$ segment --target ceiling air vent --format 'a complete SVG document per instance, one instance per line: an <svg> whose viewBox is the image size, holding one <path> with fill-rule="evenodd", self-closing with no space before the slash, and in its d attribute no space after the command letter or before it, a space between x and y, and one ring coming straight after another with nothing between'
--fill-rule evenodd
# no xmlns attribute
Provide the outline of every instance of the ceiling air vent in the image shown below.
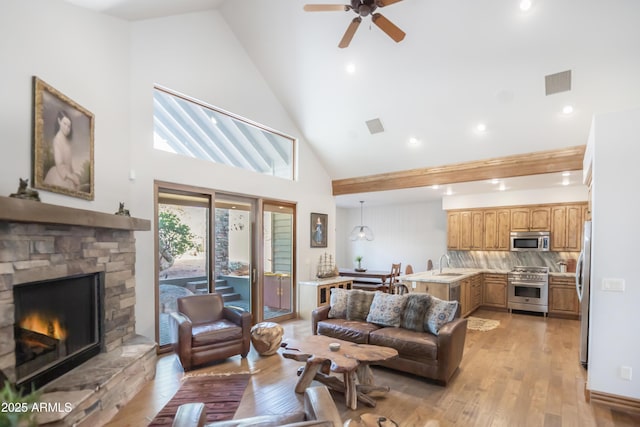
<svg viewBox="0 0 640 427"><path fill-rule="evenodd" d="M565 71L545 76L545 84L546 96L551 95L557 93L571 90L571 70Z"/></svg>
<svg viewBox="0 0 640 427"><path fill-rule="evenodd" d="M370 120L366 121L366 124L371 134L374 134L384 132L384 128L379 118Z"/></svg>

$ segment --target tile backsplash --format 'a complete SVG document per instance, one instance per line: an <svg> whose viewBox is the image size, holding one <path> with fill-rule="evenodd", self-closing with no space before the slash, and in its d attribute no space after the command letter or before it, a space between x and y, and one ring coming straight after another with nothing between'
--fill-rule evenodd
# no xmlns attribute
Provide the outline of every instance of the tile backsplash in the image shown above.
<svg viewBox="0 0 640 427"><path fill-rule="evenodd" d="M577 260L580 252L534 252L484 251L447 251L450 258L450 266L461 268L484 268L509 270L516 266L544 266L549 267L549 272L560 272L559 261Z"/></svg>

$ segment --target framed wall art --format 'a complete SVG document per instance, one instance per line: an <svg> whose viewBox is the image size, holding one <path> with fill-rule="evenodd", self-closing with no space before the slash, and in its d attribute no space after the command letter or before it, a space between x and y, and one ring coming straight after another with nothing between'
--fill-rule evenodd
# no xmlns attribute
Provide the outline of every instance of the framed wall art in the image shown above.
<svg viewBox="0 0 640 427"><path fill-rule="evenodd" d="M33 159L33 187L88 200L94 200L94 118L93 114L48 84L34 76L33 81L34 94Z"/></svg>
<svg viewBox="0 0 640 427"><path fill-rule="evenodd" d="M319 213L311 213L310 230L310 246L313 248L327 248L327 229L328 215Z"/></svg>

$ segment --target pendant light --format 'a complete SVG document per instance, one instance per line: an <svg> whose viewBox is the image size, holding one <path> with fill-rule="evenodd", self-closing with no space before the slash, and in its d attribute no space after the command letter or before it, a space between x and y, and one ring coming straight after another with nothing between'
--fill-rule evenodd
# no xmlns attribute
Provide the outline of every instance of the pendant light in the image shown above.
<svg viewBox="0 0 640 427"><path fill-rule="evenodd" d="M371 229L367 226L363 225L363 205L364 201L360 201L361 207L361 218L360 225L354 227L350 234L350 240L354 241L359 240L365 240L370 241L374 240L374 235Z"/></svg>

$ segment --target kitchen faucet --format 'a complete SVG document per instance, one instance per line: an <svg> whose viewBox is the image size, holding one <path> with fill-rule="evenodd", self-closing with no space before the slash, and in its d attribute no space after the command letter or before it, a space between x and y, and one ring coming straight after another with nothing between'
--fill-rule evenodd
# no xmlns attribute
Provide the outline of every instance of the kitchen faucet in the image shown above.
<svg viewBox="0 0 640 427"><path fill-rule="evenodd" d="M447 263L447 267L450 267L450 258L448 254L444 253L445 254L442 254L439 260L439 274L442 274L442 262L443 257L446 257Z"/></svg>

